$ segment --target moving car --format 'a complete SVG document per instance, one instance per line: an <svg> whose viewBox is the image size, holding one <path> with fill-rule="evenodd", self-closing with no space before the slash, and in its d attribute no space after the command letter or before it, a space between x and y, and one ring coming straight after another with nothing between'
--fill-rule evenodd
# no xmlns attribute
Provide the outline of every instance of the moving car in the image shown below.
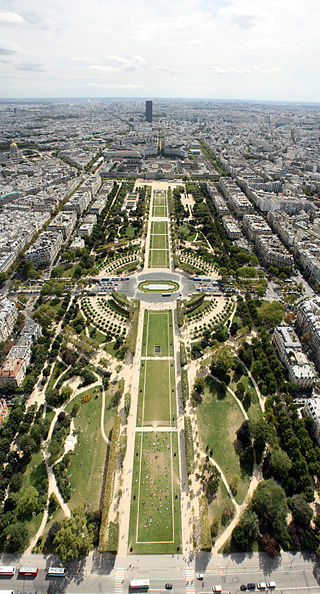
<svg viewBox="0 0 320 594"><path fill-rule="evenodd" d="M196 578L199 580L203 580L204 578L204 573L196 573Z"/></svg>

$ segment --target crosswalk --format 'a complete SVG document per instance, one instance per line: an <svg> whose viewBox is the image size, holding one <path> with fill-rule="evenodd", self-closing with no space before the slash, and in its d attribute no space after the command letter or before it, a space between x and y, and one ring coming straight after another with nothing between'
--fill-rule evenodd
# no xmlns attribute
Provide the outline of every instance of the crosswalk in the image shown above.
<svg viewBox="0 0 320 594"><path fill-rule="evenodd" d="M187 585L186 588L186 594L195 594L195 590L194 577L195 579L194 569L192 568L186 568L185 572Z"/></svg>
<svg viewBox="0 0 320 594"><path fill-rule="evenodd" d="M115 571L114 593L115 594L123 594L124 574L124 568L117 568Z"/></svg>

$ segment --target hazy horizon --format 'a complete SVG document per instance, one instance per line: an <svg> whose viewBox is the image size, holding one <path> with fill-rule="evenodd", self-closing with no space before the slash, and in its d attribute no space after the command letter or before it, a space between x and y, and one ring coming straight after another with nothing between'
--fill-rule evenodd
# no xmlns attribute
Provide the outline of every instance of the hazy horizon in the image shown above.
<svg viewBox="0 0 320 594"><path fill-rule="evenodd" d="M170 99L194 99L297 102L310 103L319 102L320 95L318 22L320 14L320 6L316 0L267 0L262 4L252 0L174 0L168 1L122 0L121 4L108 0L75 1L49 0L42 4L33 0L0 0L0 46L1 98L124 98L131 98L135 92L146 98L166 98L170 88Z"/></svg>

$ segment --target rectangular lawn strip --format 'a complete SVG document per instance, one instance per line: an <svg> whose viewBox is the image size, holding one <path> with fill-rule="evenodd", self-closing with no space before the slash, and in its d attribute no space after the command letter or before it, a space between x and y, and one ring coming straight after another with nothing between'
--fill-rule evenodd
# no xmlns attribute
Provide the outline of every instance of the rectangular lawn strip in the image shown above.
<svg viewBox="0 0 320 594"><path fill-rule="evenodd" d="M156 423L163 426L176 426L176 406L175 387L174 362L166 360L147 360L141 362L140 372L139 393L137 414L137 418L136 422L137 426L146 426Z"/></svg>
<svg viewBox="0 0 320 594"><path fill-rule="evenodd" d="M144 324L142 348L142 356L158 356L160 357L173 356L173 339L172 314L171 310L157 311L147 310L144 315ZM155 346L160 346L160 353L155 352Z"/></svg>
<svg viewBox="0 0 320 594"><path fill-rule="evenodd" d="M70 479L71 487L71 497L68 503L69 507L73 509L79 505L89 507L91 511L95 511L99 509L107 449L107 445L101 435L100 421L101 417L102 398L100 386L93 389L84 391L75 398L66 408L66 412L70 413L75 403L79 403L80 407L78 413L74 419L74 424L77 435L77 442L75 447L74 454L71 458L71 462L67 470ZM111 398L106 392L105 423L105 430L107 437L112 427L112 422L116 412L116 408L107 408ZM91 393L91 400L81 403L81 398Z"/></svg>
<svg viewBox="0 0 320 594"><path fill-rule="evenodd" d="M171 554L180 552L181 546L181 521L179 475L178 442L176 433L162 432L146 432L136 434L134 458L131 509L129 537L129 551L134 554Z"/></svg>
<svg viewBox="0 0 320 594"><path fill-rule="evenodd" d="M198 418L201 446L205 453L207 445L209 450L213 450L212 456L221 467L226 477L229 485L234 474L240 475L240 483L236 497L236 501L240 503L244 500L249 484L249 477L241 471L238 451L240 446L235 433L244 420L244 417L239 407L231 395L227 392L225 397L219 399L214 382L211 382L211 389L206 385L201 404L198 405Z"/></svg>
<svg viewBox="0 0 320 594"><path fill-rule="evenodd" d="M150 267L155 267L168 268L169 266L169 250L149 250L150 258Z"/></svg>
<svg viewBox="0 0 320 594"><path fill-rule="evenodd" d="M153 206L152 216L155 217L167 217L167 207L165 206Z"/></svg>
<svg viewBox="0 0 320 594"><path fill-rule="evenodd" d="M150 249L168 249L169 245L168 235L164 234L165 235L153 235L151 236Z"/></svg>
<svg viewBox="0 0 320 594"><path fill-rule="evenodd" d="M164 234L168 234L168 223L165 221L152 221L151 224L151 234L158 234L162 235Z"/></svg>

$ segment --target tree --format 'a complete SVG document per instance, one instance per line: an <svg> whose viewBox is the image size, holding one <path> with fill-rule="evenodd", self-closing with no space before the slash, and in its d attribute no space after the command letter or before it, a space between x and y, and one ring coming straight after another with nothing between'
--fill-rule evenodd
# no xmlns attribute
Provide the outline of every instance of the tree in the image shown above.
<svg viewBox="0 0 320 594"><path fill-rule="evenodd" d="M32 453L37 449L35 441L28 435L23 435L19 441L19 445L20 449L26 457L31 457Z"/></svg>
<svg viewBox="0 0 320 594"><path fill-rule="evenodd" d="M228 500L225 505L223 509L221 520L222 525L224 525L224 526L230 522L233 517L234 513L234 507L231 501L229 500Z"/></svg>
<svg viewBox="0 0 320 594"><path fill-rule="evenodd" d="M36 488L32 486L29 486L20 498L17 508L17 514L20 520L27 518L31 516L33 512L37 512L39 508L39 494Z"/></svg>
<svg viewBox="0 0 320 594"><path fill-rule="evenodd" d="M266 423L263 418L251 424L251 435L253 439L257 458L258 462L260 460L266 444L267 443L271 444L275 442L276 436L274 427Z"/></svg>
<svg viewBox="0 0 320 594"><path fill-rule="evenodd" d="M285 492L280 486L275 483L273 479L268 479L270 480L263 481L259 484L253 495L251 507L254 512L256 512L259 518L261 530L272 535L281 542L285 543L287 540L287 527L286 518L289 510L288 509Z"/></svg>
<svg viewBox="0 0 320 594"><path fill-rule="evenodd" d="M305 528L310 525L313 514L312 510L307 501L303 493L293 495L292 500L292 510L293 516L296 522L301 526Z"/></svg>
<svg viewBox="0 0 320 594"><path fill-rule="evenodd" d="M275 302L268 303L259 311L258 315L261 322L269 328L271 329L278 325L282 320L284 316L284 311L285 313L284 307L280 302L274 301Z"/></svg>
<svg viewBox="0 0 320 594"><path fill-rule="evenodd" d="M271 470L276 479L281 481L281 482L287 478L289 473L292 466L292 463L287 453L280 448L272 450L269 461Z"/></svg>
<svg viewBox="0 0 320 594"><path fill-rule="evenodd" d="M243 529L247 535L250 540L254 540L258 537L259 531L259 519L257 514L253 511L249 509L246 509L243 514L241 521L241 525Z"/></svg>
<svg viewBox="0 0 320 594"><path fill-rule="evenodd" d="M237 474L233 474L231 478L230 484L230 488L233 495L235 496L237 493L240 482L240 476Z"/></svg>
<svg viewBox="0 0 320 594"><path fill-rule="evenodd" d="M245 420L236 432L237 437L244 447L251 445L250 420Z"/></svg>
<svg viewBox="0 0 320 594"><path fill-rule="evenodd" d="M87 526L86 517L83 508L75 508L71 517L64 520L61 528L54 537L53 544L56 552L60 557L63 564L74 559L80 559L87 555L91 548L93 543L93 533L92 528Z"/></svg>
<svg viewBox="0 0 320 594"><path fill-rule="evenodd" d="M6 539L5 541L4 548L5 552L10 553L21 553L27 548L28 542L28 531L26 525L21 523L17 523L8 526L5 531L5 535Z"/></svg>

